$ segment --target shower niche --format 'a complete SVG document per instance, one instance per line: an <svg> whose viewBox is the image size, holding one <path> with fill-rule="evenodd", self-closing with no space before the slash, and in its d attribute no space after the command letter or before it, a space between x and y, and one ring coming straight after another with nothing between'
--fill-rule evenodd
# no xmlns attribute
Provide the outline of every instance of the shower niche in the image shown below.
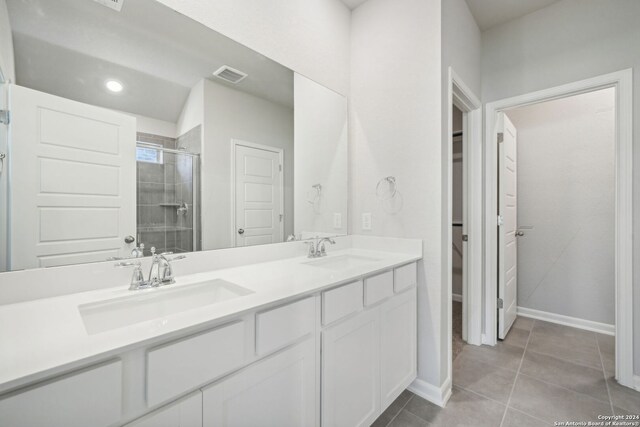
<svg viewBox="0 0 640 427"><path fill-rule="evenodd" d="M153 246L157 253L167 252L180 253L201 250L200 224L199 181L199 152L201 132L199 126L179 137L173 138L138 132L136 150L137 232L136 240L138 245L144 245L144 255L149 255Z"/></svg>

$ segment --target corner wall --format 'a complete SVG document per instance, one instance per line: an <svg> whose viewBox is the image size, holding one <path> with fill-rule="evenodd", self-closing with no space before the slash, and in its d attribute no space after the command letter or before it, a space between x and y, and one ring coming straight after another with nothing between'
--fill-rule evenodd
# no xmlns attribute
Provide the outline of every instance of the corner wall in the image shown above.
<svg viewBox="0 0 640 427"><path fill-rule="evenodd" d="M441 65L441 0L369 0L352 12L351 34L350 151L350 233L423 239L423 257L418 269L418 378L432 389L439 389L445 378L440 370L443 335L442 278L442 201ZM375 196L377 181L388 175L396 176L399 194L394 204L384 203ZM372 231L361 230L362 213L372 213Z"/></svg>
<svg viewBox="0 0 640 427"><path fill-rule="evenodd" d="M640 45L640 3L636 0L618 0L613 4L596 0L562 0L538 11L488 30L482 34L482 95L484 103L531 92L633 67L634 71L634 158L633 195L634 217L633 221L634 233L634 335L635 373L640 375L640 264L640 184Z"/></svg>

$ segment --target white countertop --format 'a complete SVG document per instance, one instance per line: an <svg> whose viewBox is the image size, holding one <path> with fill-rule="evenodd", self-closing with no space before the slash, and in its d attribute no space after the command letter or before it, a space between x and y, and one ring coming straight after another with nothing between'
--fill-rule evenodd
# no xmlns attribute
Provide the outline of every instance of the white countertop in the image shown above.
<svg viewBox="0 0 640 427"><path fill-rule="evenodd" d="M415 253L387 252L351 248L332 252L326 259L346 254L370 257L377 260L366 264L338 270L331 270L306 264L310 260L304 256L177 277L175 284L164 287L134 292L162 292L168 289L219 278L241 286L255 292L248 295L141 323L92 335L87 335L78 305L131 295L126 282L115 287L0 306L0 393L20 387L88 364L109 358L124 351L204 329L225 319L267 306L298 298L368 275L420 259Z"/></svg>

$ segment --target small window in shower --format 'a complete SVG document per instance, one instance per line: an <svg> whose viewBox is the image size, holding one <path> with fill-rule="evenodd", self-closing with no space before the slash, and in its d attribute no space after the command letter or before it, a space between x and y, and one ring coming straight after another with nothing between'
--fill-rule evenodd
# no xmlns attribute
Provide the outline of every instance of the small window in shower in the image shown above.
<svg viewBox="0 0 640 427"><path fill-rule="evenodd" d="M137 146L136 149L136 160L140 162L152 163L157 164L163 164L163 154L162 150L150 147L141 147ZM157 148L162 148L159 144Z"/></svg>

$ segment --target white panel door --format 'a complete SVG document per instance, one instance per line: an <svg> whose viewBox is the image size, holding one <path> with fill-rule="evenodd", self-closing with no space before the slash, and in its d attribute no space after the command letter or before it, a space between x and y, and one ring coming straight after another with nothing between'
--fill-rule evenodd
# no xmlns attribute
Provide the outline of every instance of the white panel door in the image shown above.
<svg viewBox="0 0 640 427"><path fill-rule="evenodd" d="M136 234L135 184L136 180L135 158L136 120L131 116L14 85L10 89L12 118L10 126L11 138L11 151L10 268L14 270L37 267L45 267L105 260L110 257L128 255L132 247L123 241L126 236Z"/></svg>
<svg viewBox="0 0 640 427"><path fill-rule="evenodd" d="M292 427L307 426L311 427L319 425L319 410L318 385L316 379L316 369L317 365L315 339L310 338L297 345L258 362L237 374L203 390L203 427Z"/></svg>
<svg viewBox="0 0 640 427"><path fill-rule="evenodd" d="M417 310L416 287L391 299L380 306L380 340L381 402L381 409L387 408L417 376Z"/></svg>
<svg viewBox="0 0 640 427"><path fill-rule="evenodd" d="M499 215L501 219L501 224L498 228L498 253L499 257L498 278L498 298L502 300L502 308L498 308L498 338L504 339L516 319L517 301L517 245L516 241L517 217L517 132L515 127L504 113L500 113L498 120L498 132L503 134L499 138L498 181Z"/></svg>
<svg viewBox="0 0 640 427"><path fill-rule="evenodd" d="M235 246L245 246L283 242L283 207L282 152L275 149L260 148L256 145L243 145L235 144L235 226L233 231L235 236Z"/></svg>
<svg viewBox="0 0 640 427"><path fill-rule="evenodd" d="M322 376L322 423L324 427L361 427L370 426L376 419L380 411L380 343L379 312L376 308L365 312L327 329L322 332L323 357Z"/></svg>

